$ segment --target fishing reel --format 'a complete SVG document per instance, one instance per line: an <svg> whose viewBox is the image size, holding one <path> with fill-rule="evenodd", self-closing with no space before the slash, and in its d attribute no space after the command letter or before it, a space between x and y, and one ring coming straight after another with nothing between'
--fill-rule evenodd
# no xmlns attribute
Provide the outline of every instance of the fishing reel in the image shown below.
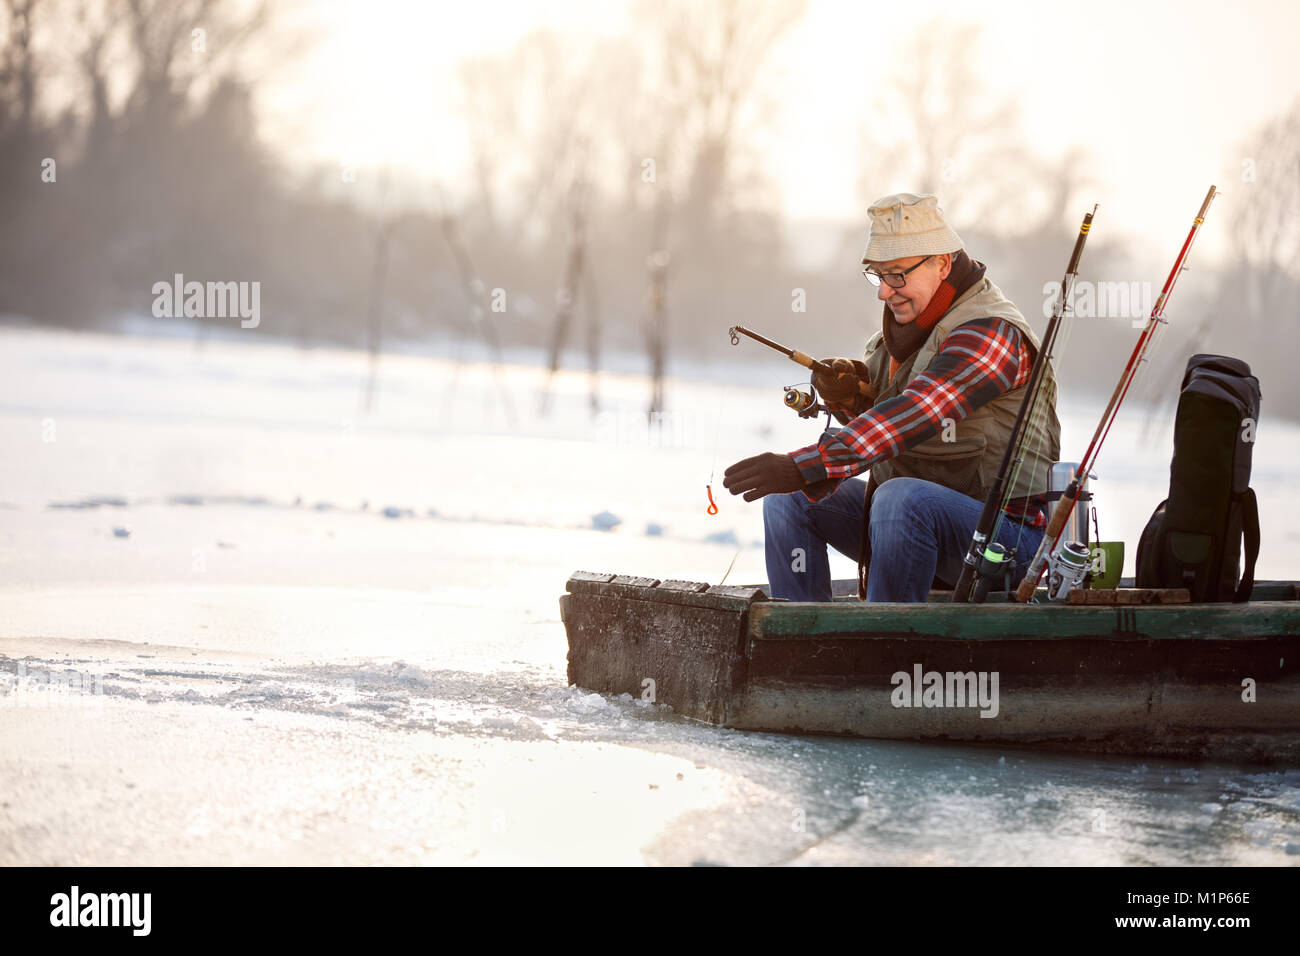
<svg viewBox="0 0 1300 956"><path fill-rule="evenodd" d="M1010 593L1014 566L1015 549L1009 550L999 543L995 542L986 547L975 563L975 583L971 596L971 603L985 603L989 592L994 583L1001 580L1004 589Z"/></svg>
<svg viewBox="0 0 1300 956"><path fill-rule="evenodd" d="M1091 555L1086 545L1080 541L1069 541L1048 559L1048 600L1057 603L1064 603L1068 601L1070 591L1085 587L1091 561Z"/></svg>
<svg viewBox="0 0 1300 956"><path fill-rule="evenodd" d="M814 418L823 413L830 414L830 409L818 402L815 388L810 383L806 392L795 386L784 386L784 405L796 411L801 418Z"/></svg>

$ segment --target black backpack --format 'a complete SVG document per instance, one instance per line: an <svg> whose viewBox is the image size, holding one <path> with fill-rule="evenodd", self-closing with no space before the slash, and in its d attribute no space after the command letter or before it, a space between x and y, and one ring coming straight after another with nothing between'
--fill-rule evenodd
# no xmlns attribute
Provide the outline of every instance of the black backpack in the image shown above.
<svg viewBox="0 0 1300 956"><path fill-rule="evenodd" d="M1255 495L1249 484L1254 434L1258 423L1261 395L1258 381L1244 361L1224 356L1197 353L1188 361L1176 413L1169 497L1157 507L1141 536L1137 551L1136 585L1147 588L1188 587L1193 602L1249 601L1261 534ZM1238 581L1243 535L1245 541L1246 571Z"/></svg>

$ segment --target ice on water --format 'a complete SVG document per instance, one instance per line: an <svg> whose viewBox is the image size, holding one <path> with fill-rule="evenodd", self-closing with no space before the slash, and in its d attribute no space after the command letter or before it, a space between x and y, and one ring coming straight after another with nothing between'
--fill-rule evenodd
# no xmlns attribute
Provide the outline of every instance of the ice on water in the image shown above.
<svg viewBox="0 0 1300 956"><path fill-rule="evenodd" d="M1294 863L1299 847L1300 774L1245 768L732 732L681 719L660 703L569 688L557 596L577 568L710 581L764 580L761 509L724 493L720 471L739 457L810 444L817 429L780 406L776 382L685 367L669 389L671 424L655 432L643 425L647 384L632 357L602 379L603 417L590 416L586 373L559 376L551 418L531 414L544 373L523 354L509 376L514 417L508 416L489 365L412 354L384 356L373 409L361 408L367 360L353 351L6 329L0 332L0 444L13 464L0 482L0 768L7 785L0 825L0 865L235 863ZM1134 541L1167 482L1169 429L1142 441L1141 413L1125 412L1108 442L1095 488L1104 536ZM1268 514L1259 576L1293 577L1300 564L1300 523L1285 502L1300 428L1265 418L1256 452L1255 485ZM1063 447L1081 447L1091 433L1094 411L1065 406ZM853 562L833 554L836 577L853 577ZM706 514L710 475L720 513Z"/></svg>

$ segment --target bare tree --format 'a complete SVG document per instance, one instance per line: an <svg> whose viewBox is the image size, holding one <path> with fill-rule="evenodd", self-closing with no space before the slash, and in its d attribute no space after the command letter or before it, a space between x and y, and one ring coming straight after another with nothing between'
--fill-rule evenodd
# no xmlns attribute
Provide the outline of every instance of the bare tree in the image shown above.
<svg viewBox="0 0 1300 956"><path fill-rule="evenodd" d="M130 37L138 74L128 105L128 109L148 114L156 110L166 113L180 108L198 79L205 76L211 81L219 77L226 68L232 69L250 38L264 33L270 17L269 0L261 0L242 15L239 7L227 0L118 0L122 7L123 24Z"/></svg>
<svg viewBox="0 0 1300 956"><path fill-rule="evenodd" d="M642 5L641 15L652 24L656 41L656 58L660 69L658 105L662 119L655 136L668 155L664 158L687 170L685 182L677 182L683 198L682 207L692 224L707 228L722 223L737 203L735 172L737 156L754 124L762 121L753 111L759 92L761 71L778 42L802 16L805 6L802 0L757 3L746 0L723 0L709 5L677 1Z"/></svg>
<svg viewBox="0 0 1300 956"><path fill-rule="evenodd" d="M1269 408L1294 418L1300 405L1300 384L1288 368L1290 354L1277 350L1279 322L1290 329L1300 291L1300 102L1297 98L1284 113L1264 124L1240 145L1240 180L1225 183L1217 214L1231 237L1231 256L1222 269L1217 290L1201 307L1203 312L1187 332L1169 330L1173 346L1149 378L1148 387L1154 392L1150 420L1166 416L1176 401L1188 354L1221 349L1248 360L1263 382Z"/></svg>
<svg viewBox="0 0 1300 956"><path fill-rule="evenodd" d="M1009 206L1005 198L1038 181L1023 141L1015 133L1019 113L1013 100L995 98L978 74L975 56L980 47L982 27L936 17L919 27L899 49L907 51L877 76L868 77L868 86L882 91L869 102L864 128L865 160L859 188L865 202L898 190L951 196L946 204L963 219L1014 232L1023 231L1024 200ZM1060 195L1046 195L1044 206L1062 205Z"/></svg>
<svg viewBox="0 0 1300 956"><path fill-rule="evenodd" d="M747 237L742 209L755 198L743 194L738 170L744 166L751 133L766 119L759 105L761 70L782 38L801 17L806 5L800 0L771 3L724 0L708 6L677 0L667 3L644 3L639 12L655 38L653 60L658 69L653 118L646 141L653 144L656 169L648 258L649 288L646 336L652 383L648 414L652 418L664 411L668 336L667 288L670 262L677 262L688 279L687 296L708 286L714 296L721 291L720 248L725 235L727 250L721 261L743 263ZM683 239L675 252L669 228L672 220Z"/></svg>
<svg viewBox="0 0 1300 956"><path fill-rule="evenodd" d="M368 414L372 409L380 362L385 289L393 230L393 221L389 206L390 175L386 169L380 176L378 188L379 209L375 228L374 249L365 323L365 342L369 357L368 370L362 401L362 410Z"/></svg>
<svg viewBox="0 0 1300 956"><path fill-rule="evenodd" d="M590 376L590 406L593 413L598 411L597 377L599 368L598 344L599 338L594 279L588 261L587 222L591 189L587 182L580 180L574 182L570 193L571 225L565 273L556 295L556 312L550 345L549 373L543 385L539 401L539 413L544 415L549 412L555 376L559 369L562 351L567 341L571 322L580 298L585 297L584 305L587 318L587 346Z"/></svg>
<svg viewBox="0 0 1300 956"><path fill-rule="evenodd" d="M538 413L548 413L554 381L579 303L585 313L591 408L597 411L600 331L596 276L591 259L590 226L602 189L595 177L616 153L610 134L627 110L632 80L620 42L594 48L587 57L566 56L555 36L541 31L525 38L509 56L478 59L466 65L461 71L480 211L494 235L537 240L543 247L560 245L549 238L567 234L549 348L549 373L539 396ZM510 183L520 198L507 212L498 197ZM519 166L517 157L528 157L530 165Z"/></svg>
<svg viewBox="0 0 1300 956"><path fill-rule="evenodd" d="M462 336L462 341L476 333L484 339L493 363L493 371L498 383L497 393L507 419L513 418L513 411L502 370L503 362L499 340L491 315L486 286L479 277L467 248L460 236L456 217L447 206L441 189L438 189L439 223L443 238L453 256L464 295L469 308L469 327ZM448 390L449 399L454 400L456 388L455 377ZM460 357L454 363L454 375L459 376Z"/></svg>
<svg viewBox="0 0 1300 956"><path fill-rule="evenodd" d="M473 58L460 66L460 82L477 199L485 219L503 235L540 237L557 231L570 214L570 195L575 181L594 182L594 173L607 165L616 152L609 132L633 95L626 59L613 55L620 43L598 46L586 54L567 49L558 37L544 30L527 35L509 54ZM502 203L507 194L516 200L513 204Z"/></svg>
<svg viewBox="0 0 1300 956"><path fill-rule="evenodd" d="M496 57L481 57L463 60L458 71L463 99L463 109L479 207L489 223L496 224L499 213L497 195L501 187L502 166L509 155L508 142L503 142L503 137L510 137L518 125L516 78L513 71L502 68L502 63Z"/></svg>
<svg viewBox="0 0 1300 956"><path fill-rule="evenodd" d="M658 193L651 239L651 250L647 258L649 286L646 332L647 349L651 366L651 396L646 415L651 423L665 411L664 383L666 372L668 329L667 294L671 255L668 248L668 229L672 205L670 192L664 188Z"/></svg>
<svg viewBox="0 0 1300 956"><path fill-rule="evenodd" d="M41 0L5 0L4 10L7 27L3 56L0 60L0 104L0 128L9 127L12 137L24 139L30 135L34 120L37 84L37 65L33 39L33 25ZM9 103L16 104L16 109L10 107Z"/></svg>
<svg viewBox="0 0 1300 956"><path fill-rule="evenodd" d="M1241 182L1228 185L1228 198L1235 208L1229 225L1239 266L1249 268L1252 280L1247 289L1252 309L1259 310L1274 304L1278 293L1300 275L1300 101L1299 97L1284 114L1265 124L1242 148Z"/></svg>

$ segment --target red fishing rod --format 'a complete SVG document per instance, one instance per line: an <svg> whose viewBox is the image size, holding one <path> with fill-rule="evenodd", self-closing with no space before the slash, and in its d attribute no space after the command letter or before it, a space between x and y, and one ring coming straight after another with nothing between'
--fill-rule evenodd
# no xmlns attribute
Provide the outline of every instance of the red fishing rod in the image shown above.
<svg viewBox="0 0 1300 956"><path fill-rule="evenodd" d="M1016 593L1016 600L1021 603L1029 602L1046 567L1049 557L1056 548L1070 516L1081 495L1083 480L1089 475L1119 408L1146 355L1158 326L1166 322L1163 313L1178 277L1186 267L1185 262L1211 203L1216 195L1216 188L1211 185L1160 294L1154 305L1149 319L1133 351L1072 480L1055 505L1043 539Z"/></svg>

